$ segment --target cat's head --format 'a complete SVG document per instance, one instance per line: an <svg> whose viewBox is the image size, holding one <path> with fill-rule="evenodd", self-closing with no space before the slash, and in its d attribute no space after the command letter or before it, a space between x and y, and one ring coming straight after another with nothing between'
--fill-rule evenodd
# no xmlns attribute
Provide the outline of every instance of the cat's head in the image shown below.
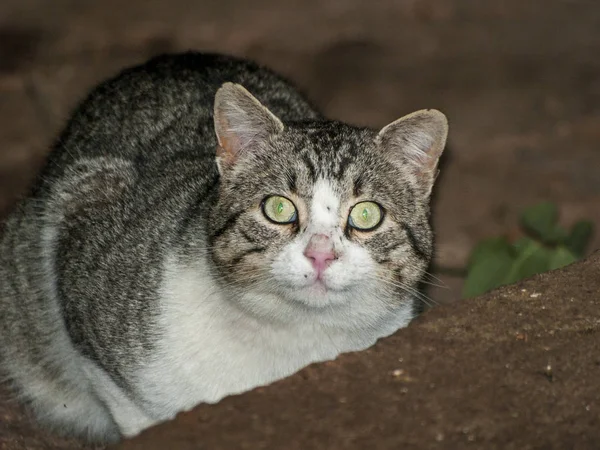
<svg viewBox="0 0 600 450"><path fill-rule="evenodd" d="M331 121L315 121L283 124L280 120L240 85L226 83L216 94L214 119L218 142L217 159L220 175L220 191L209 225L209 242L215 267L221 281L250 309L270 314L301 309L318 311L351 310L368 322L377 320L391 310L402 307L411 312L417 286L432 256L432 234L429 222L429 196L438 171L437 164L445 144L448 129L446 117L436 110L418 111L391 123L378 132Z"/></svg>

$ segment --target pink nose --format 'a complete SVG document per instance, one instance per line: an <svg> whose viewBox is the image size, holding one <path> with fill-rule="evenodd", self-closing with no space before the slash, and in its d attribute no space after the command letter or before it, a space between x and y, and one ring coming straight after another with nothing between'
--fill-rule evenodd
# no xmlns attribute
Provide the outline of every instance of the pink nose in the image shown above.
<svg viewBox="0 0 600 450"><path fill-rule="evenodd" d="M313 266L317 271L319 276L337 257L334 251L332 242L330 238L323 234L317 234L312 236L304 252L305 257L311 260Z"/></svg>

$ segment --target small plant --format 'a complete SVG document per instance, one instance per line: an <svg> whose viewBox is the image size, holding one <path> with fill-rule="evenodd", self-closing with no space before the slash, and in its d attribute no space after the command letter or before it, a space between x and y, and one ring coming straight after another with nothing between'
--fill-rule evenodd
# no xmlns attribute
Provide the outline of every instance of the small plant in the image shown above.
<svg viewBox="0 0 600 450"><path fill-rule="evenodd" d="M511 243L506 237L495 237L480 242L472 251L467 268L467 276L463 290L463 297L476 296L505 284L510 284L532 275L562 267L582 258L593 232L593 224L588 221L579 221L568 231L558 224L558 213L556 205L548 201L529 208L522 213L520 224L525 236Z"/></svg>

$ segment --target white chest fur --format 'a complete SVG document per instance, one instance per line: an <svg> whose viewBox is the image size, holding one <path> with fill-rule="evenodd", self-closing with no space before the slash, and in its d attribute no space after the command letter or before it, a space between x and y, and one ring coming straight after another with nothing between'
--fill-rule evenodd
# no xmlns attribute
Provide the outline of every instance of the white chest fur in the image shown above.
<svg viewBox="0 0 600 450"><path fill-rule="evenodd" d="M158 350L151 363L138 374L139 388L145 414L157 420L164 420L201 402L215 402L228 395L242 392L287 376L313 362L332 359L342 352L359 350L369 347L380 337L390 334L407 324L411 317L410 307L403 308L381 322L381 326L376 329L362 330L349 330L329 328L299 316L293 323L285 323L253 317L227 300L211 278L199 267L181 267L171 261L168 265L162 292L162 311L160 322L163 333Z"/></svg>

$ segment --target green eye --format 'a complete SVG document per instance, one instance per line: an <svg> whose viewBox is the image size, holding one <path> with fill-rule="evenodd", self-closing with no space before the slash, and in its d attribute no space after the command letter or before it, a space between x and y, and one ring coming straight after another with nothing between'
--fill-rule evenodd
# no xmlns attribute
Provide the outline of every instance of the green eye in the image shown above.
<svg viewBox="0 0 600 450"><path fill-rule="evenodd" d="M296 209L293 203L287 198L280 196L269 196L263 203L263 212L268 219L276 223L282 224L286 224L294 222L297 216Z"/></svg>
<svg viewBox="0 0 600 450"><path fill-rule="evenodd" d="M381 207L377 203L371 202L360 202L354 206L349 215L349 225L354 228L359 230L366 231L373 229L381 222L383 216Z"/></svg>

